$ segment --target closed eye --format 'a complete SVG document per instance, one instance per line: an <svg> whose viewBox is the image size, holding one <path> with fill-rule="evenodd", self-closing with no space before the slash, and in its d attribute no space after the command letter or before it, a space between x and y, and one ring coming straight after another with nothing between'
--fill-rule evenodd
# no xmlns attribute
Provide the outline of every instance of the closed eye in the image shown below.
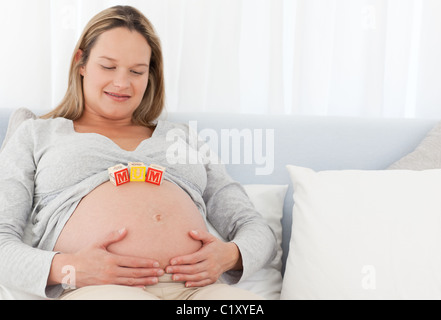
<svg viewBox="0 0 441 320"><path fill-rule="evenodd" d="M130 70L130 72L136 75L140 75L138 76L144 75L145 72L138 72L134 70ZM102 68L106 70L114 70L117 68L115 67L109 67L102 65L101 66Z"/></svg>
<svg viewBox="0 0 441 320"><path fill-rule="evenodd" d="M145 73L143 72L137 72L133 70L131 70L132 73L136 75L142 75Z"/></svg>

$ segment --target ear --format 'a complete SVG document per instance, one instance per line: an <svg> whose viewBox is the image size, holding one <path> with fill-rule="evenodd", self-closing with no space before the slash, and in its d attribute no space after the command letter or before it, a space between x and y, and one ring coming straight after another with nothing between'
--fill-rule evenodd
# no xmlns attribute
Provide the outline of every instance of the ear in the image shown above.
<svg viewBox="0 0 441 320"><path fill-rule="evenodd" d="M78 49L77 53L75 55L75 62L77 62L78 63L81 59L83 54L83 50L79 49Z"/></svg>
<svg viewBox="0 0 441 320"><path fill-rule="evenodd" d="M83 50L79 49L75 55L75 62L78 63L81 59L83 54ZM80 67L80 73L83 77L84 75L84 66Z"/></svg>

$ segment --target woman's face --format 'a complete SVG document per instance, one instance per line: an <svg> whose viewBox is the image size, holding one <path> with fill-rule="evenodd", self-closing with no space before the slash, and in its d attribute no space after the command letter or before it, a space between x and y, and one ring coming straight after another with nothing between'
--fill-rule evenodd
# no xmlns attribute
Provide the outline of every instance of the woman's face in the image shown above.
<svg viewBox="0 0 441 320"><path fill-rule="evenodd" d="M81 67L80 72L83 77L83 87L85 103L85 111L105 119L114 120L128 120L140 104L148 84L149 66L151 55L151 49L145 38L140 33L124 28L116 28L105 32L98 39L95 45L92 49L87 64L83 67Z"/></svg>

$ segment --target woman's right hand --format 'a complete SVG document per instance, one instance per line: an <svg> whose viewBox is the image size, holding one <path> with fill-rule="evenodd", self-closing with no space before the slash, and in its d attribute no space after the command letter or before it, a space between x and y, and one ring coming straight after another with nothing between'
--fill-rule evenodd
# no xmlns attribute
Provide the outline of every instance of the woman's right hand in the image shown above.
<svg viewBox="0 0 441 320"><path fill-rule="evenodd" d="M124 228L118 231L115 231L109 234L106 239L85 248L73 254L56 254L52 262L51 269L48 280L48 285L65 284L71 287L78 288L91 285L100 285L111 284L131 286L144 286L156 284L158 281L158 276L164 275L164 270L159 267L159 263L153 259L125 256L114 254L108 251L108 247L112 244L123 240L128 231Z"/></svg>

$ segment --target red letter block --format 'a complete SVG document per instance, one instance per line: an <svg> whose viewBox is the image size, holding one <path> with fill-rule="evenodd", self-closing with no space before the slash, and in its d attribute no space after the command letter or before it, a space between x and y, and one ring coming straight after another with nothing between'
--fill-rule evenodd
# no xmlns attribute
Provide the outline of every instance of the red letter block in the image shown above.
<svg viewBox="0 0 441 320"><path fill-rule="evenodd" d="M146 180L144 181L154 184L159 185L161 184L163 179L163 175L166 169L167 168L161 167L162 166L152 164L148 167L146 175Z"/></svg>
<svg viewBox="0 0 441 320"><path fill-rule="evenodd" d="M115 166L108 169L109 177L111 182L116 186L122 185L122 184L130 182L130 178L128 168L121 164L119 164Z"/></svg>

